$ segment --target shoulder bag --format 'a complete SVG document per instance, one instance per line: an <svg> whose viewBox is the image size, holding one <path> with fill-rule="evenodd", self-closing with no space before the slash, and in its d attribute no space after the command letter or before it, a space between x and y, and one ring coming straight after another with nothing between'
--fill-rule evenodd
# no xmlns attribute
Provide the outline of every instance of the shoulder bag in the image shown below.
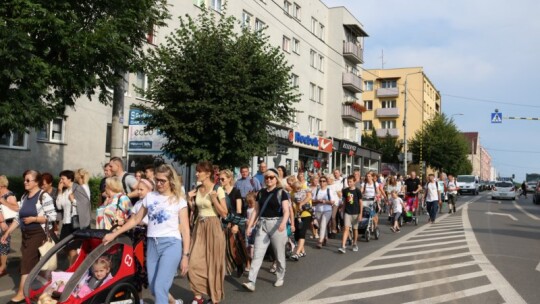
<svg viewBox="0 0 540 304"><path fill-rule="evenodd" d="M254 221L258 224L255 224L254 228L253 228L250 236L248 239L248 243L250 244L254 244L256 234L257 234L260 227L257 222L266 209L267 206L269 201L273 195L274 194L270 194L265 201L258 215L258 217L256 221ZM278 199L279 201L279 196Z"/></svg>
<svg viewBox="0 0 540 304"><path fill-rule="evenodd" d="M44 257L50 249L51 250L55 245L55 244L50 235L50 232L48 226L49 226L48 219L45 224L45 230L47 239L46 240L39 248L39 250L41 257ZM42 267L41 270L45 271L49 270L52 271L57 269L57 258L56 254L52 255Z"/></svg>

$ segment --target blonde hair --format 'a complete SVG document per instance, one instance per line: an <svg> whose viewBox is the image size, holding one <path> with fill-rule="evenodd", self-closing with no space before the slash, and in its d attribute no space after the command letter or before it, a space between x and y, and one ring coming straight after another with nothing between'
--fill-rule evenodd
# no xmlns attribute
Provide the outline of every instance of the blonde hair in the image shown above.
<svg viewBox="0 0 540 304"><path fill-rule="evenodd" d="M4 175L0 175L0 186L3 186L7 188L9 186L9 182L6 176Z"/></svg>
<svg viewBox="0 0 540 304"><path fill-rule="evenodd" d="M246 202L253 202L255 205L256 201L256 193L254 192L249 192L246 196Z"/></svg>
<svg viewBox="0 0 540 304"><path fill-rule="evenodd" d="M82 185L84 184L88 184L90 178L90 174L89 173L86 169L82 168L79 169L75 171L75 179L78 183Z"/></svg>
<svg viewBox="0 0 540 304"><path fill-rule="evenodd" d="M169 182L171 191L176 199L173 203L178 203L181 199L185 198L185 194L182 190L182 185L179 179L178 175L172 166L167 164L162 164L155 169L155 173L162 173L166 175Z"/></svg>
<svg viewBox="0 0 540 304"><path fill-rule="evenodd" d="M235 181L234 179L234 175L232 171L228 169L224 169L219 172L220 175L223 174L232 180L230 180L231 185L234 185Z"/></svg>
<svg viewBox="0 0 540 304"><path fill-rule="evenodd" d="M106 188L108 188L115 193L123 193L124 190L123 187L121 179L119 177L113 176L115 177L110 177L106 179L105 184L106 184Z"/></svg>
<svg viewBox="0 0 540 304"><path fill-rule="evenodd" d="M100 267L100 266L110 270L111 268L111 261L108 257L102 256L95 261L92 267Z"/></svg>

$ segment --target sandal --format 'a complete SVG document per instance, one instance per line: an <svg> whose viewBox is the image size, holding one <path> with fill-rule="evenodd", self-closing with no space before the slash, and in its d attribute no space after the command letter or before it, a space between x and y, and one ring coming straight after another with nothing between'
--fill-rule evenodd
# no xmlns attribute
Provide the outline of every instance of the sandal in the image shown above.
<svg viewBox="0 0 540 304"><path fill-rule="evenodd" d="M289 258L294 261L298 261L300 257L298 254L294 254Z"/></svg>
<svg viewBox="0 0 540 304"><path fill-rule="evenodd" d="M306 254L307 253L303 252L299 254L299 257L306 257Z"/></svg>
<svg viewBox="0 0 540 304"><path fill-rule="evenodd" d="M320 242L318 242L316 246L317 249L322 249L322 243Z"/></svg>

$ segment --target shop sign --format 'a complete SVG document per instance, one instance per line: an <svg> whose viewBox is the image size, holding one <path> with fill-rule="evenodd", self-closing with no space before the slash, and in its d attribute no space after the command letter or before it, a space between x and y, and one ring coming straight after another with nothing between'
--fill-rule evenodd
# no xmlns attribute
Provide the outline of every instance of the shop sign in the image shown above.
<svg viewBox="0 0 540 304"><path fill-rule="evenodd" d="M322 137L306 135L302 135L300 132L291 130L289 132L289 141L294 144L298 146L304 147L315 150L323 151L328 153L332 152L333 147L332 144L332 140Z"/></svg>
<svg viewBox="0 0 540 304"><path fill-rule="evenodd" d="M277 127L273 125L266 125L266 130L269 136L274 137L280 140L281 141L288 141L289 139L289 134L292 130L290 129Z"/></svg>
<svg viewBox="0 0 540 304"><path fill-rule="evenodd" d="M163 145L167 142L166 138L160 134L159 130L145 130L146 125L139 119L145 115L140 109L131 109L129 115L128 144L128 152L146 152L161 153Z"/></svg>
<svg viewBox="0 0 540 304"><path fill-rule="evenodd" d="M331 153L333 150L333 144L332 140L327 138L319 137L319 150L329 153Z"/></svg>

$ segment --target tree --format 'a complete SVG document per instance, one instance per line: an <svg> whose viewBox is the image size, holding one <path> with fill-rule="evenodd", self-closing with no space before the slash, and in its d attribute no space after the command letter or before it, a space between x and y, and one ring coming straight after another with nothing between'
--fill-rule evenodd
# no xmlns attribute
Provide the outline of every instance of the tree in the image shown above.
<svg viewBox="0 0 540 304"><path fill-rule="evenodd" d="M468 150L468 145L465 139L452 121L442 114L436 116L425 124L421 129L417 131L409 143L410 150L413 154L413 161L419 164L420 151L422 151L423 160L429 166L439 171L443 171L454 174L469 174L472 170L472 166L470 162L467 158Z"/></svg>
<svg viewBox="0 0 540 304"><path fill-rule="evenodd" d="M380 160L385 163L398 163L399 159L398 157L402 149L402 145L398 142L397 138L392 137L388 132L385 137L381 139L378 137L376 132L373 128L371 134L365 133L362 138L362 143L365 147L376 150L381 151L382 155Z"/></svg>
<svg viewBox="0 0 540 304"><path fill-rule="evenodd" d="M84 95L90 98L97 93L99 101L108 105L111 100L109 89L122 77L117 71L128 71L146 43L146 36L152 27L164 25L164 21L168 16L165 0L110 0L106 1L86 0L75 1L63 0L3 0L0 5L0 90L0 134L12 131L24 132L28 127L40 128L54 118L63 115L66 107L74 107L76 99Z"/></svg>
<svg viewBox="0 0 540 304"><path fill-rule="evenodd" d="M141 107L149 114L145 119L148 129L156 129L169 140L162 150L176 160L189 164L202 160L210 160L222 166L238 166L247 163L252 156L265 154L270 140L265 127L270 122L288 123L292 121L295 113L294 104L300 99L290 80L291 67L286 62L280 49L269 45L267 36L261 31L256 32L245 29L240 33L233 31L237 20L224 14L218 17L203 8L202 12L195 21L190 17L180 18L180 26L166 39L167 43L150 51L145 61L145 71L152 82L145 96L151 101Z"/></svg>

